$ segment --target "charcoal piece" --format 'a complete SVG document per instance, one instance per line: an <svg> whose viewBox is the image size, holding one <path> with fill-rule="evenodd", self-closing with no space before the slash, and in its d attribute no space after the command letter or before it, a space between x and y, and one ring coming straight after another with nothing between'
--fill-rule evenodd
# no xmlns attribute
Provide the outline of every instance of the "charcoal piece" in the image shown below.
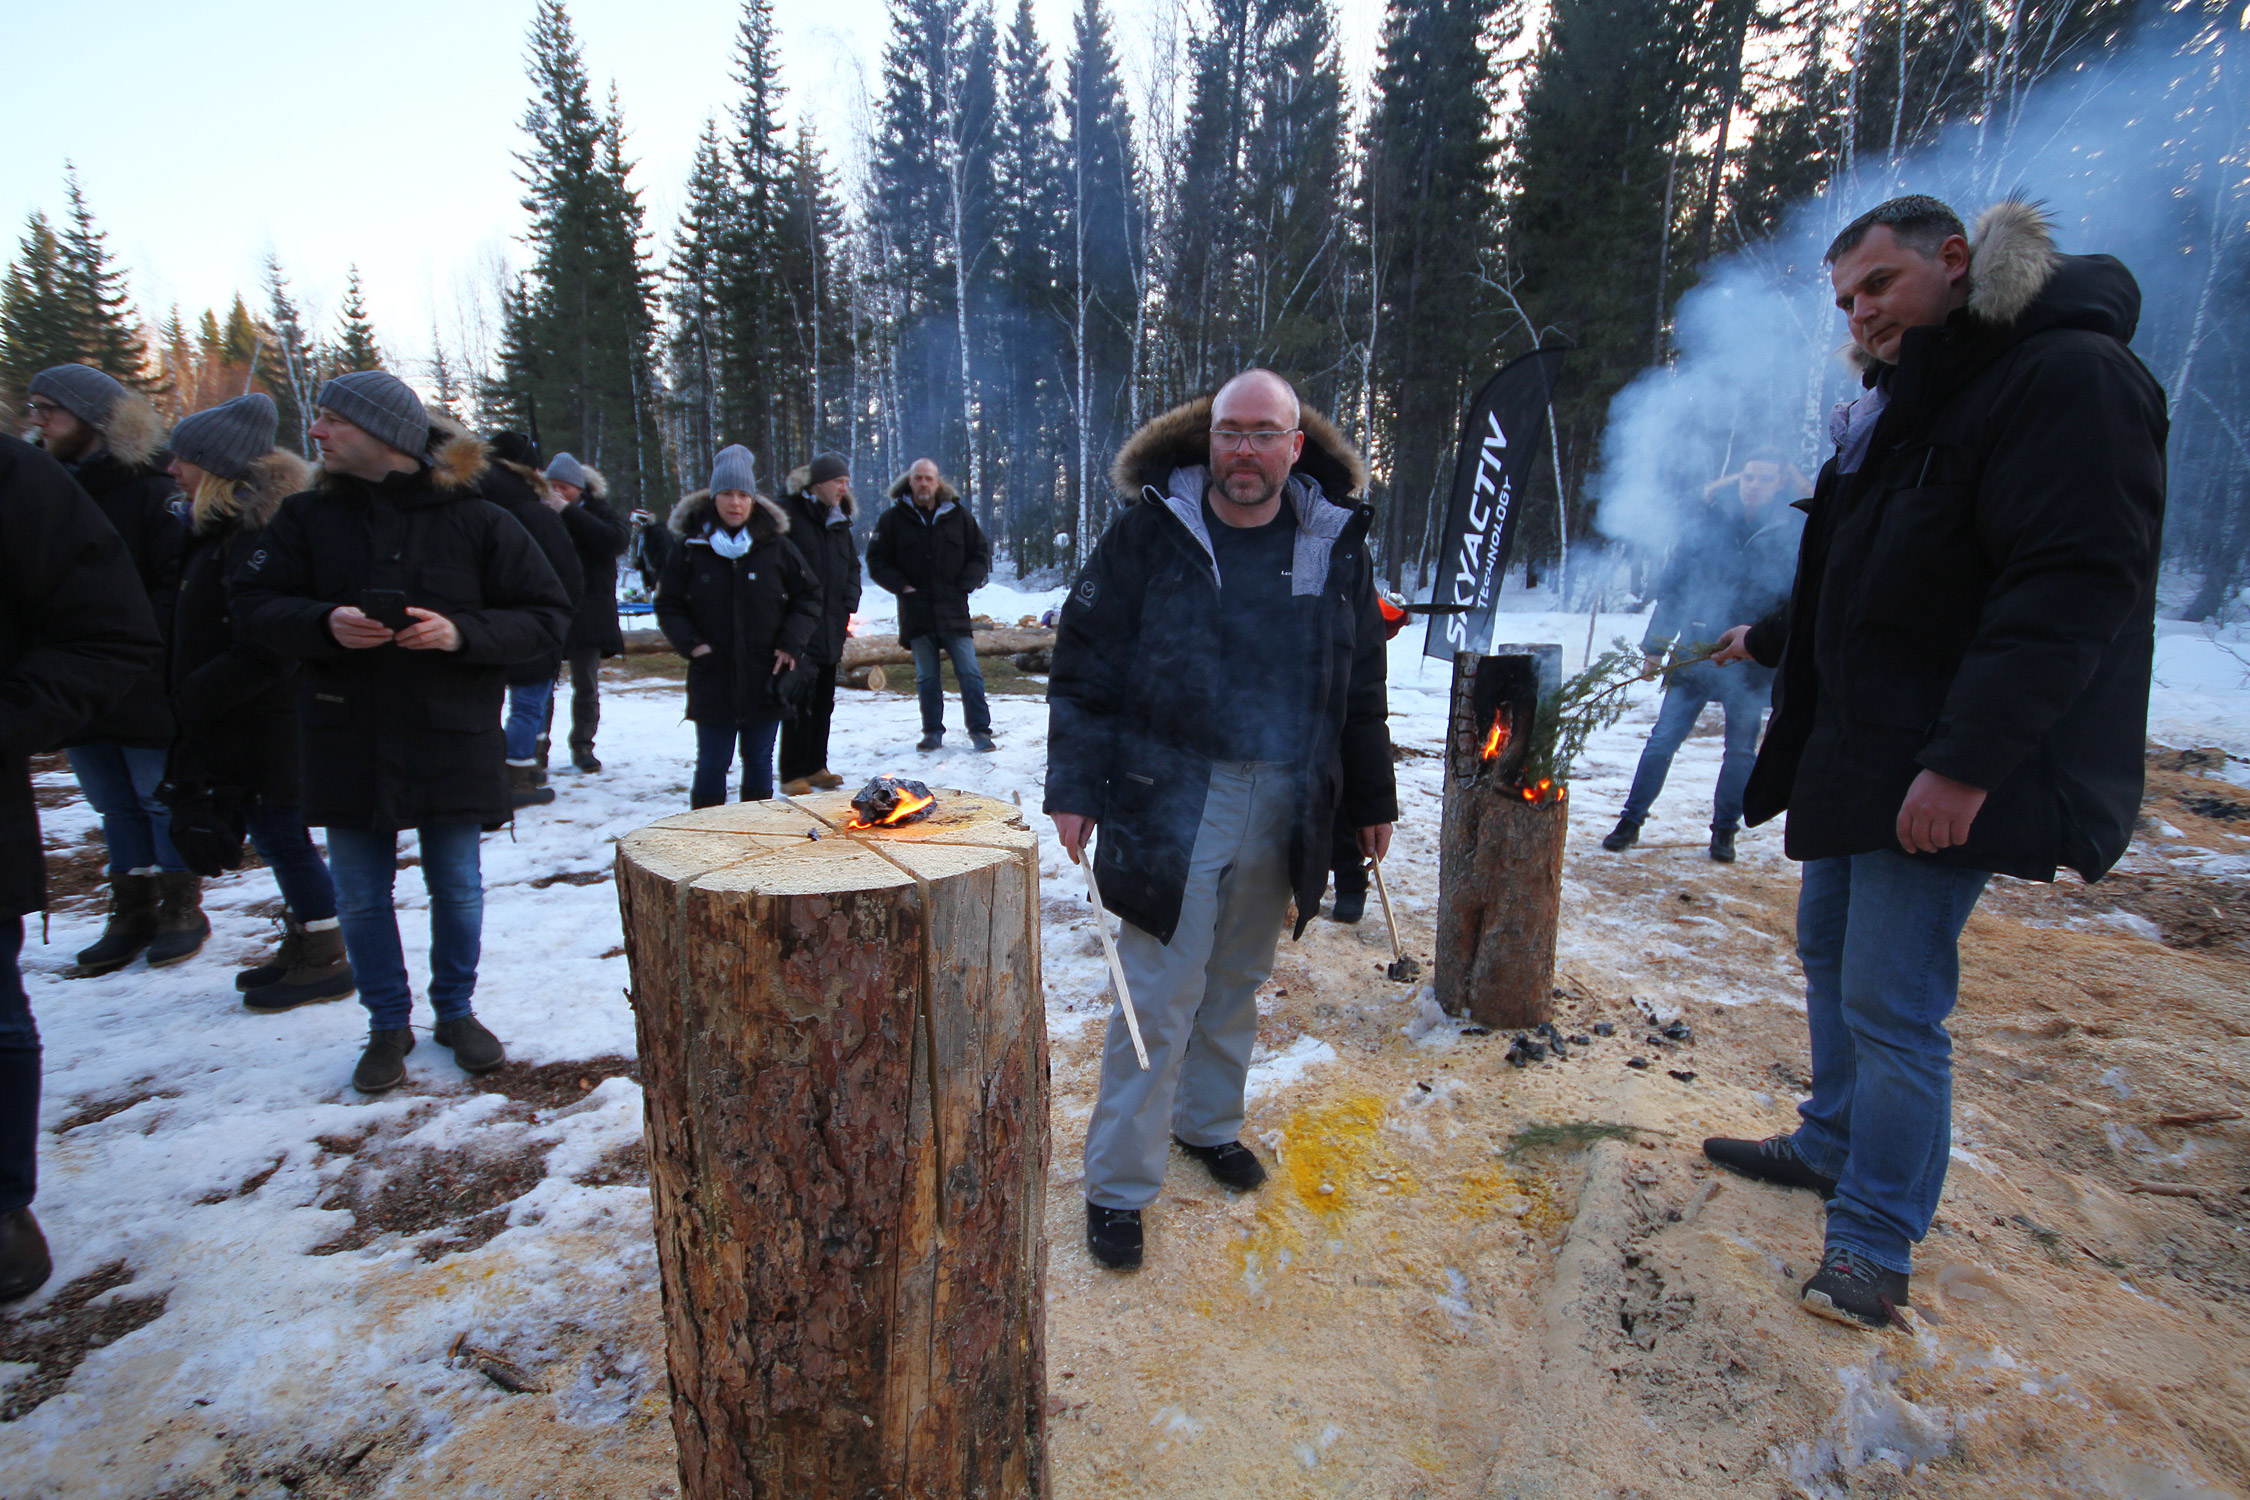
<svg viewBox="0 0 2250 1500"><path fill-rule="evenodd" d="M1594 1034L1601 1037L1610 1037L1616 1032L1613 1024L1607 1021L1602 1021L1594 1024L1592 1029Z"/></svg>
<svg viewBox="0 0 2250 1500"><path fill-rule="evenodd" d="M1645 1070L1650 1066L1647 1059L1641 1056L1629 1057L1626 1064L1630 1069Z"/></svg>
<svg viewBox="0 0 2250 1500"><path fill-rule="evenodd" d="M1667 1070L1670 1077L1683 1082L1692 1083L1697 1079L1697 1072L1690 1070L1671 1069Z"/></svg>
<svg viewBox="0 0 2250 1500"><path fill-rule="evenodd" d="M1694 1036L1692 1028L1684 1021L1675 1020L1664 1028L1663 1034L1666 1039L1676 1042L1693 1044Z"/></svg>
<svg viewBox="0 0 2250 1500"><path fill-rule="evenodd" d="M1459 1029L1458 1035L1466 1037L1484 1037L1492 1034L1492 1028L1476 1025L1470 1025Z"/></svg>
<svg viewBox="0 0 2250 1500"><path fill-rule="evenodd" d="M933 795L926 784L885 774L871 779L851 800L857 822L865 826L897 826L918 821L927 816L934 805ZM902 805L911 809L901 814Z"/></svg>
<svg viewBox="0 0 2250 1500"><path fill-rule="evenodd" d="M1567 1039L1572 1046L1590 1046L1590 1038L1584 1034L1574 1034Z"/></svg>

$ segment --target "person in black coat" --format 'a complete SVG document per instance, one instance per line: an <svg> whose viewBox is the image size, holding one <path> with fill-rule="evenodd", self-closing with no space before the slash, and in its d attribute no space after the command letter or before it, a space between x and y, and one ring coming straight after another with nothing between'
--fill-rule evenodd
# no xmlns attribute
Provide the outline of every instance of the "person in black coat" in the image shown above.
<svg viewBox="0 0 2250 1500"><path fill-rule="evenodd" d="M618 617L617 567L631 537L627 526L610 505L604 476L566 451L550 459L544 472L554 506L558 509L577 552L585 584L565 645L572 684L570 744L574 766L583 773L598 773L602 768L594 750L599 721L599 677L601 660L623 652L623 636Z"/></svg>
<svg viewBox="0 0 2250 1500"><path fill-rule="evenodd" d="M29 761L123 698L162 657L161 638L133 556L98 508L57 461L13 436L0 435L0 1303L24 1297L44 1283L52 1269L48 1247L33 1211L42 1050L19 967L24 915L45 908L45 863Z"/></svg>
<svg viewBox="0 0 2250 1500"><path fill-rule="evenodd" d="M354 989L331 876L302 816L294 686L296 661L243 639L228 596L228 581L256 550L285 497L309 488L313 472L301 458L273 447L279 415L271 397L256 391L181 420L172 435L170 472L190 499L190 530L170 642L170 686L179 732L170 756L168 783L238 807L244 829L274 878L286 906L284 937L275 957L236 975L247 1008L268 1012L350 996Z"/></svg>
<svg viewBox="0 0 2250 1500"><path fill-rule="evenodd" d="M821 584L789 538L790 522L783 508L755 491L754 458L738 444L716 455L711 486L684 499L673 511L670 526L677 544L668 557L655 600L658 623L675 650L688 661L686 716L697 725L698 753L691 795L694 808L725 802L726 779L739 743L743 764L740 798L747 802L773 796L773 751L784 708L777 691L781 674L793 671L808 650L821 621Z"/></svg>
<svg viewBox="0 0 2250 1500"><path fill-rule="evenodd" d="M2045 215L2018 201L1988 209L1971 239L1945 204L1920 195L1887 202L1846 227L1827 253L1832 281L1866 371L1866 393L1831 418L1837 449L1815 483L1789 605L1764 621L1727 632L1723 657L1778 666L1775 711L1745 796L1753 824L1786 812L1786 852L1804 863L1797 938L1807 982L1813 1085L1795 1133L1760 1142L1713 1138L1705 1152L1736 1171L1820 1190L1829 1200L1823 1263L1801 1292L1806 1308L1838 1320L1884 1326L1907 1300L1913 1246L1926 1234L1944 1183L1950 1139L1950 1045L1944 1023L1957 1001L1957 938L1991 874L2048 881L2064 863L2095 881L2123 854L2140 808L2168 427L2163 391L2129 349L2141 300L2131 273L2111 257L2058 254Z"/></svg>
<svg viewBox="0 0 2250 1500"><path fill-rule="evenodd" d="M1105 907L1123 919L1118 950L1151 1064L1142 1071L1120 1018L1113 1014L1084 1155L1089 1250L1101 1265L1122 1270L1140 1264L1142 1208L1158 1194L1173 1138L1232 1189L1258 1186L1265 1170L1239 1139L1261 986L1294 896L1300 936L1326 886L1334 822L1357 828L1363 854L1386 853L1396 808L1385 690L1386 637L1367 540L1371 511L1350 499L1366 482L1360 456L1276 374L1255 369L1146 425L1117 455L1112 480L1127 501L1074 583L1060 614L1049 689L1050 731L1044 805L1074 862L1098 824L1094 874Z"/></svg>
<svg viewBox="0 0 2250 1500"><path fill-rule="evenodd" d="M923 734L917 748L925 753L942 747L944 730L941 658L951 658L960 687L964 715L976 750L993 751L991 721L975 650L969 597L990 575L991 549L962 496L941 477L933 460L918 459L890 488L894 502L877 520L866 554L868 577L898 597L899 639L914 652Z"/></svg>
<svg viewBox="0 0 2250 1500"><path fill-rule="evenodd" d="M483 923L477 836L511 818L500 710L511 666L560 648L571 609L563 584L520 523L478 495L486 451L476 439L434 426L412 389L383 371L339 375L322 386L313 434L322 450L317 487L286 501L234 581L234 606L246 641L301 662L298 694L307 823L326 828L347 948L372 1027L353 1082L363 1093L387 1090L404 1080L412 1001L392 903L399 830L416 829L430 906L433 1034L466 1070L487 1071L504 1061L504 1049L471 1011Z"/></svg>
<svg viewBox="0 0 2250 1500"><path fill-rule="evenodd" d="M502 431L488 439L489 463L479 483L480 494L515 518L536 543L568 594L574 614L585 593L584 576L576 545L561 517L550 487L539 470L536 450L523 434ZM546 784L547 732L562 654L559 647L512 665L508 674L508 707L505 726L507 774L512 804L517 808L552 803L555 793Z"/></svg>
<svg viewBox="0 0 2250 1500"><path fill-rule="evenodd" d="M101 938L77 955L78 974L91 977L121 968L147 949L152 966L178 963L198 952L210 929L200 907L200 884L170 841L168 810L158 795L174 725L161 662L110 710L73 731L64 746L88 802L100 814L109 858L111 914ZM171 506L176 489L172 479L150 462L160 447L162 425L145 397L89 365L63 365L42 371L29 383L30 422L45 450L68 468L126 543L161 631L169 628L179 582L186 530Z"/></svg>
<svg viewBox="0 0 2250 1500"><path fill-rule="evenodd" d="M843 778L828 768L829 742L837 678L853 615L861 599L861 566L852 528L856 511L847 459L828 452L789 474L782 503L792 522L792 539L822 584L822 621L807 647L806 662L817 669L806 703L797 715L785 721L780 738L780 777L785 791L793 795L816 788L832 789L843 785Z"/></svg>

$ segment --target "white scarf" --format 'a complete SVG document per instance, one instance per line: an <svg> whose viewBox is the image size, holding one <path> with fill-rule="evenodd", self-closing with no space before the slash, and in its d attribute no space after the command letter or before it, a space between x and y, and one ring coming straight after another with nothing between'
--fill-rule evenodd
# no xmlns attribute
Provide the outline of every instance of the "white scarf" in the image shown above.
<svg viewBox="0 0 2250 1500"><path fill-rule="evenodd" d="M746 526L731 533L721 526L713 526L707 534L706 540L716 554L731 560L741 559L752 547L752 539Z"/></svg>

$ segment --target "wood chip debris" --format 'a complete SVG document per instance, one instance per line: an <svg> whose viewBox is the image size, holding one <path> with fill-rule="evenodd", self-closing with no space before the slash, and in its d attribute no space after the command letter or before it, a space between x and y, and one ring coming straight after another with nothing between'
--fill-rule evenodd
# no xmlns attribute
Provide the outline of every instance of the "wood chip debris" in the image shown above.
<svg viewBox="0 0 2250 1500"><path fill-rule="evenodd" d="M447 1361L450 1365L464 1360L469 1367L477 1370L496 1386L512 1394L546 1393L547 1386L534 1375L501 1354L467 1343L467 1333L459 1334L448 1352Z"/></svg>
<svg viewBox="0 0 2250 1500"><path fill-rule="evenodd" d="M2164 1114L2158 1116L2156 1123L2162 1126L2184 1127L2219 1123L2240 1120L2245 1117L2243 1111L2230 1109L2212 1110Z"/></svg>

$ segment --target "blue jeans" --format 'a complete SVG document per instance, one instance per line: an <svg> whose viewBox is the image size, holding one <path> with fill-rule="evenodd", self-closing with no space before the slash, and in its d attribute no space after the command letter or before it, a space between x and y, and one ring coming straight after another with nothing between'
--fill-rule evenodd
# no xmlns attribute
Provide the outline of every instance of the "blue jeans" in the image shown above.
<svg viewBox="0 0 2250 1500"><path fill-rule="evenodd" d="M298 808L258 801L246 813L247 836L268 867L291 914L301 923L327 920L338 915L334 884Z"/></svg>
<svg viewBox="0 0 2250 1500"><path fill-rule="evenodd" d="M165 775L167 750L131 747L113 743L97 743L72 747L65 753L88 802L101 816L111 876L155 869L183 872L187 867L169 838L169 810L155 795Z"/></svg>
<svg viewBox="0 0 2250 1500"><path fill-rule="evenodd" d="M922 726L925 733L942 733L944 726L944 700L941 674L941 653L951 659L959 683L967 729L973 734L990 734L991 720L972 635L947 636L921 635L909 642L915 661Z"/></svg>
<svg viewBox="0 0 2250 1500"><path fill-rule="evenodd" d="M781 726L776 719L740 725L724 721L700 721L696 723L698 755L691 791L691 807L699 808L725 803L727 777L739 742L742 759L741 801L764 800L773 797L774 750Z"/></svg>
<svg viewBox="0 0 2250 1500"><path fill-rule="evenodd" d="M24 931L21 917L0 918L0 1216L30 1206L36 1192L36 1156L41 1075L41 1045L18 966Z"/></svg>
<svg viewBox="0 0 2250 1500"><path fill-rule="evenodd" d="M505 721L506 756L519 762L536 758L539 737L546 732L555 686L551 678L543 682L510 686L508 690L508 711Z"/></svg>
<svg viewBox="0 0 2250 1500"><path fill-rule="evenodd" d="M1813 1085L1792 1140L1798 1155L1813 1169L1840 1179L1828 1209L1826 1244L1856 1250L1887 1270L1911 1272L1911 1247L1926 1235L1944 1184L1950 1149L1950 1037L1945 1024L1958 999L1958 938L1989 877L1985 872L1948 868L1892 851L1808 861L1803 870L1798 917L1798 949L1806 977Z"/></svg>
<svg viewBox="0 0 2250 1500"><path fill-rule="evenodd" d="M1770 672L1741 665L1724 668L1701 664L1673 674L1656 723L1640 757L1622 818L1637 826L1645 821L1664 785L1675 754L1693 730L1704 708L1713 700L1722 703L1725 716L1725 751L1713 803L1712 828L1732 830L1741 822L1744 791L1754 763L1764 715L1770 700Z"/></svg>
<svg viewBox="0 0 2250 1500"><path fill-rule="evenodd" d="M408 1027L413 1004L393 900L397 853L397 833L330 827L326 833L346 948L373 1030ZM426 825L418 829L423 881L429 897L431 946L429 998L440 1021L470 1015L481 942L482 895L477 824Z"/></svg>

